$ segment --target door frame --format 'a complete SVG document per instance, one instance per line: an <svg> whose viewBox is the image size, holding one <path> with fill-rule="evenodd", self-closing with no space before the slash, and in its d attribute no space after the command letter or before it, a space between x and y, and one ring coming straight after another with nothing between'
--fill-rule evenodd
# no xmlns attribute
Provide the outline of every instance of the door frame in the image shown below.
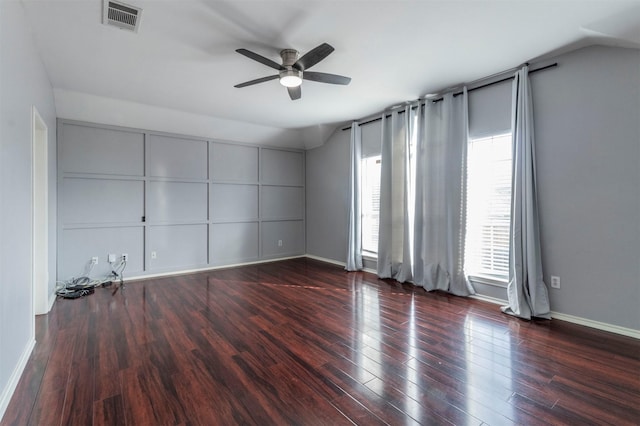
<svg viewBox="0 0 640 426"><path fill-rule="evenodd" d="M31 276L33 301L33 311L35 315L46 314L50 310L49 295L49 249L48 245L49 221L49 211L48 194L49 190L48 163L48 127L34 105L32 111L31 129L32 143L32 195L31 206L32 228Z"/></svg>

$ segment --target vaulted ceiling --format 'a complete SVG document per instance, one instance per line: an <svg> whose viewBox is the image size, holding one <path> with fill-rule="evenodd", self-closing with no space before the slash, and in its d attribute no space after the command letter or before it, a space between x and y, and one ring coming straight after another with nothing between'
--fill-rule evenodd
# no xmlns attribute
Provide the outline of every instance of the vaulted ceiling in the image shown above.
<svg viewBox="0 0 640 426"><path fill-rule="evenodd" d="M140 30L134 33L102 25L102 0L22 0L51 83L58 93L80 93L150 105L188 113L279 129L310 129L327 127L374 113L392 105L428 94L462 82L469 82L561 50L595 42L640 47L640 1L595 0L587 1L498 0L353 1L259 0L208 1L204 0L126 1L143 9ZM351 76L351 85L341 86L304 81L301 100L292 101L277 80L240 89L232 87L237 83L273 74L274 70L236 53L235 49L246 48L278 62L281 48L295 48L303 54L325 41L335 47L335 51L312 70Z"/></svg>

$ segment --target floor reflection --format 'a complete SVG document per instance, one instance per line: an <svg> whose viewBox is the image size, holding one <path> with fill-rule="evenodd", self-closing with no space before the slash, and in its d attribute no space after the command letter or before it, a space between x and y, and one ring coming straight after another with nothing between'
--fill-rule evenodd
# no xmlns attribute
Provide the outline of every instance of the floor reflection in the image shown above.
<svg viewBox="0 0 640 426"><path fill-rule="evenodd" d="M420 401L422 393L416 384L419 383L418 372L407 364L406 369L405 392L408 398L405 401L405 408L409 410L409 406L413 405L413 401ZM408 325L408 354L411 359L415 359L418 355L417 350L417 339L415 303L415 295L411 294Z"/></svg>
<svg viewBox="0 0 640 426"><path fill-rule="evenodd" d="M360 274L350 274L351 278L350 286L351 291L352 329L351 342L351 346L354 350L355 359L351 360L358 366L358 380L362 381L371 378L371 374L380 377L383 373L380 356L380 341L379 337L380 323L380 308L378 291L362 281ZM367 351L367 348L373 348L373 351Z"/></svg>
<svg viewBox="0 0 640 426"><path fill-rule="evenodd" d="M498 417L497 421L505 422L509 419L514 419L514 407L507 401L513 393L513 383L511 359L512 345L509 328L503 324L499 324L481 317L468 314L465 319L463 328L465 337L466 406L465 411L480 418L488 418L488 411L499 411L502 415L492 414Z"/></svg>

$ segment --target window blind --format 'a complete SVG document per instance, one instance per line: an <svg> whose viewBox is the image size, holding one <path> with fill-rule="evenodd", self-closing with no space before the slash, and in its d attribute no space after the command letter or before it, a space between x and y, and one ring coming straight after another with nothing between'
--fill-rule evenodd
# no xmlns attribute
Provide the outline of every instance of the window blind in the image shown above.
<svg viewBox="0 0 640 426"><path fill-rule="evenodd" d="M465 272L472 277L486 278L503 282L508 281L509 267L509 243L511 216L511 134L505 134L470 140L468 148L467 177L467 211L465 265Z"/></svg>
<svg viewBox="0 0 640 426"><path fill-rule="evenodd" d="M363 252L367 252L373 254L377 253L378 249L379 219L380 199L380 180L381 166L380 155L362 159L361 168L362 180L361 178L362 190L361 205L362 219L362 246Z"/></svg>

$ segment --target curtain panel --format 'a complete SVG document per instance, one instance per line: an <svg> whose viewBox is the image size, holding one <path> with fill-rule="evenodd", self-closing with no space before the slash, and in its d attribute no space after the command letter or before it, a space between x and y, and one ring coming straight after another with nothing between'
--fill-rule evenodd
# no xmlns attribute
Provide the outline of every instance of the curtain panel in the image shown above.
<svg viewBox="0 0 640 426"><path fill-rule="evenodd" d="M379 246L377 275L382 278L393 278L400 282L410 281L429 290L441 290L464 296L475 293L464 273L464 237L466 170L466 149L468 141L468 111L466 87L461 96L454 97L452 93L446 94L441 102L409 105L403 110L392 111L390 117L382 116L382 133Z"/></svg>
<svg viewBox="0 0 640 426"><path fill-rule="evenodd" d="M526 319L533 317L550 318L550 308L547 288L543 280L539 227L536 179L534 124L533 107L527 65L515 74L512 92L512 133L513 143L512 166L512 198L509 266L509 281L507 289L509 305L502 307L502 312Z"/></svg>
<svg viewBox="0 0 640 426"><path fill-rule="evenodd" d="M363 269L362 251L361 222L362 218L361 211L361 173L360 169L362 154L362 143L361 130L357 122L353 122L351 128L350 150L349 197L350 202L349 215L348 243L346 267L346 271L355 271Z"/></svg>
<svg viewBox="0 0 640 426"><path fill-rule="evenodd" d="M392 112L389 118L385 112L382 116L381 175L379 229L377 273L380 278L393 278L400 282L410 281L412 277L412 269L410 241L412 233L409 207L411 203L409 195L411 182L410 178L411 172L410 158L411 154L409 121L410 123L411 107L407 106L401 113L397 110Z"/></svg>
<svg viewBox="0 0 640 426"><path fill-rule="evenodd" d="M468 98L465 86L462 94L454 97L452 93L445 94L441 103L426 102L417 125L417 153L416 170L414 256L414 283L423 287L427 290L443 290L457 295L466 296L475 292L464 272L464 255L466 202L466 167L468 136Z"/></svg>

